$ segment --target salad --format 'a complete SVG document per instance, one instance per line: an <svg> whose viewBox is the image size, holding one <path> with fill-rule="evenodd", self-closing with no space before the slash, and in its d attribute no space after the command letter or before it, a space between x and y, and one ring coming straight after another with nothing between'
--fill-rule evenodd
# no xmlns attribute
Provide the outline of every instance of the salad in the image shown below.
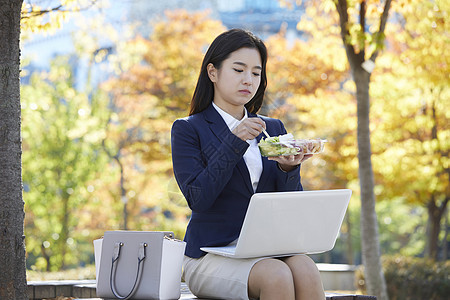
<svg viewBox="0 0 450 300"><path fill-rule="evenodd" d="M315 154L323 152L325 140L321 139L294 139L292 134L289 133L287 134L274 137L262 138L258 144L260 151L263 156L269 157L274 156L295 155L303 152L303 154Z"/></svg>

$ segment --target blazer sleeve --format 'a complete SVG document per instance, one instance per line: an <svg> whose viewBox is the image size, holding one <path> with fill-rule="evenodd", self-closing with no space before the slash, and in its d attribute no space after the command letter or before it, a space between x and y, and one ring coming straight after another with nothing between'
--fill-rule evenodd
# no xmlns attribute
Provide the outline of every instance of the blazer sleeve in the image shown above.
<svg viewBox="0 0 450 300"><path fill-rule="evenodd" d="M188 118L176 120L173 124L171 134L172 155L174 174L180 188L187 201L190 208L194 211L200 212L206 210L212 206L232 176L234 168L239 161L249 146L247 142L243 141L230 132L226 133L221 143L208 150L207 146L203 145L200 139L200 135L206 135L206 128L193 127ZM214 155L208 155L209 159L208 161L203 160L206 156L202 152L214 150ZM210 139L216 137L210 136ZM208 145L213 145L212 142Z"/></svg>

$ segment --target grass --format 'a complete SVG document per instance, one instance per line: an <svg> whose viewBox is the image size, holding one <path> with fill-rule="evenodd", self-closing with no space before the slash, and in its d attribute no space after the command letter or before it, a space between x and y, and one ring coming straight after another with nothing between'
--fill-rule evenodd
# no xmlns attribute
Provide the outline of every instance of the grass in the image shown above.
<svg viewBox="0 0 450 300"><path fill-rule="evenodd" d="M89 266L76 268L59 271L51 272L27 270L27 281L37 281L60 280L91 280L95 279L95 268L94 264Z"/></svg>

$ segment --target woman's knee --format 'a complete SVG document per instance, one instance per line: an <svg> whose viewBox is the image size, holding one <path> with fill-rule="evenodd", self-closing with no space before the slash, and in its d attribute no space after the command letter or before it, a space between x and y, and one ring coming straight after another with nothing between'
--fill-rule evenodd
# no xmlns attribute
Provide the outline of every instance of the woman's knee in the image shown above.
<svg viewBox="0 0 450 300"><path fill-rule="evenodd" d="M290 257L285 259L286 264L290 267L293 275L296 295L299 299L325 299L324 291L320 273L315 263L312 259L307 256L303 255Z"/></svg>
<svg viewBox="0 0 450 300"><path fill-rule="evenodd" d="M266 275L267 281L273 285L278 286L285 286L290 287L288 286L293 285L293 276L291 270L287 264L280 260L276 259L272 259L268 265L268 269Z"/></svg>
<svg viewBox="0 0 450 300"><path fill-rule="evenodd" d="M289 257L284 260L288 266L292 269L294 269L297 271L308 274L315 273L319 274L319 271L315 262L309 257L305 255L298 255L290 257Z"/></svg>
<svg viewBox="0 0 450 300"><path fill-rule="evenodd" d="M287 264L280 260L276 259L265 259L256 263L253 267L250 273L249 280L249 292L254 295L259 295L264 292L270 292L276 290L284 290L290 293L294 293L294 281L293 276L291 270Z"/></svg>

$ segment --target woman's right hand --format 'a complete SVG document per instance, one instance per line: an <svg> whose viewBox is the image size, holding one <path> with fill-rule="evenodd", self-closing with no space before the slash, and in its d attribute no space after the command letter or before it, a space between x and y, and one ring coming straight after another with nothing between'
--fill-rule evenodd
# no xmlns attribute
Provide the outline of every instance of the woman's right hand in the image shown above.
<svg viewBox="0 0 450 300"><path fill-rule="evenodd" d="M242 121L232 132L234 134L242 140L244 141L253 139L257 137L266 127L265 123L262 119L255 117L251 118L247 118Z"/></svg>

